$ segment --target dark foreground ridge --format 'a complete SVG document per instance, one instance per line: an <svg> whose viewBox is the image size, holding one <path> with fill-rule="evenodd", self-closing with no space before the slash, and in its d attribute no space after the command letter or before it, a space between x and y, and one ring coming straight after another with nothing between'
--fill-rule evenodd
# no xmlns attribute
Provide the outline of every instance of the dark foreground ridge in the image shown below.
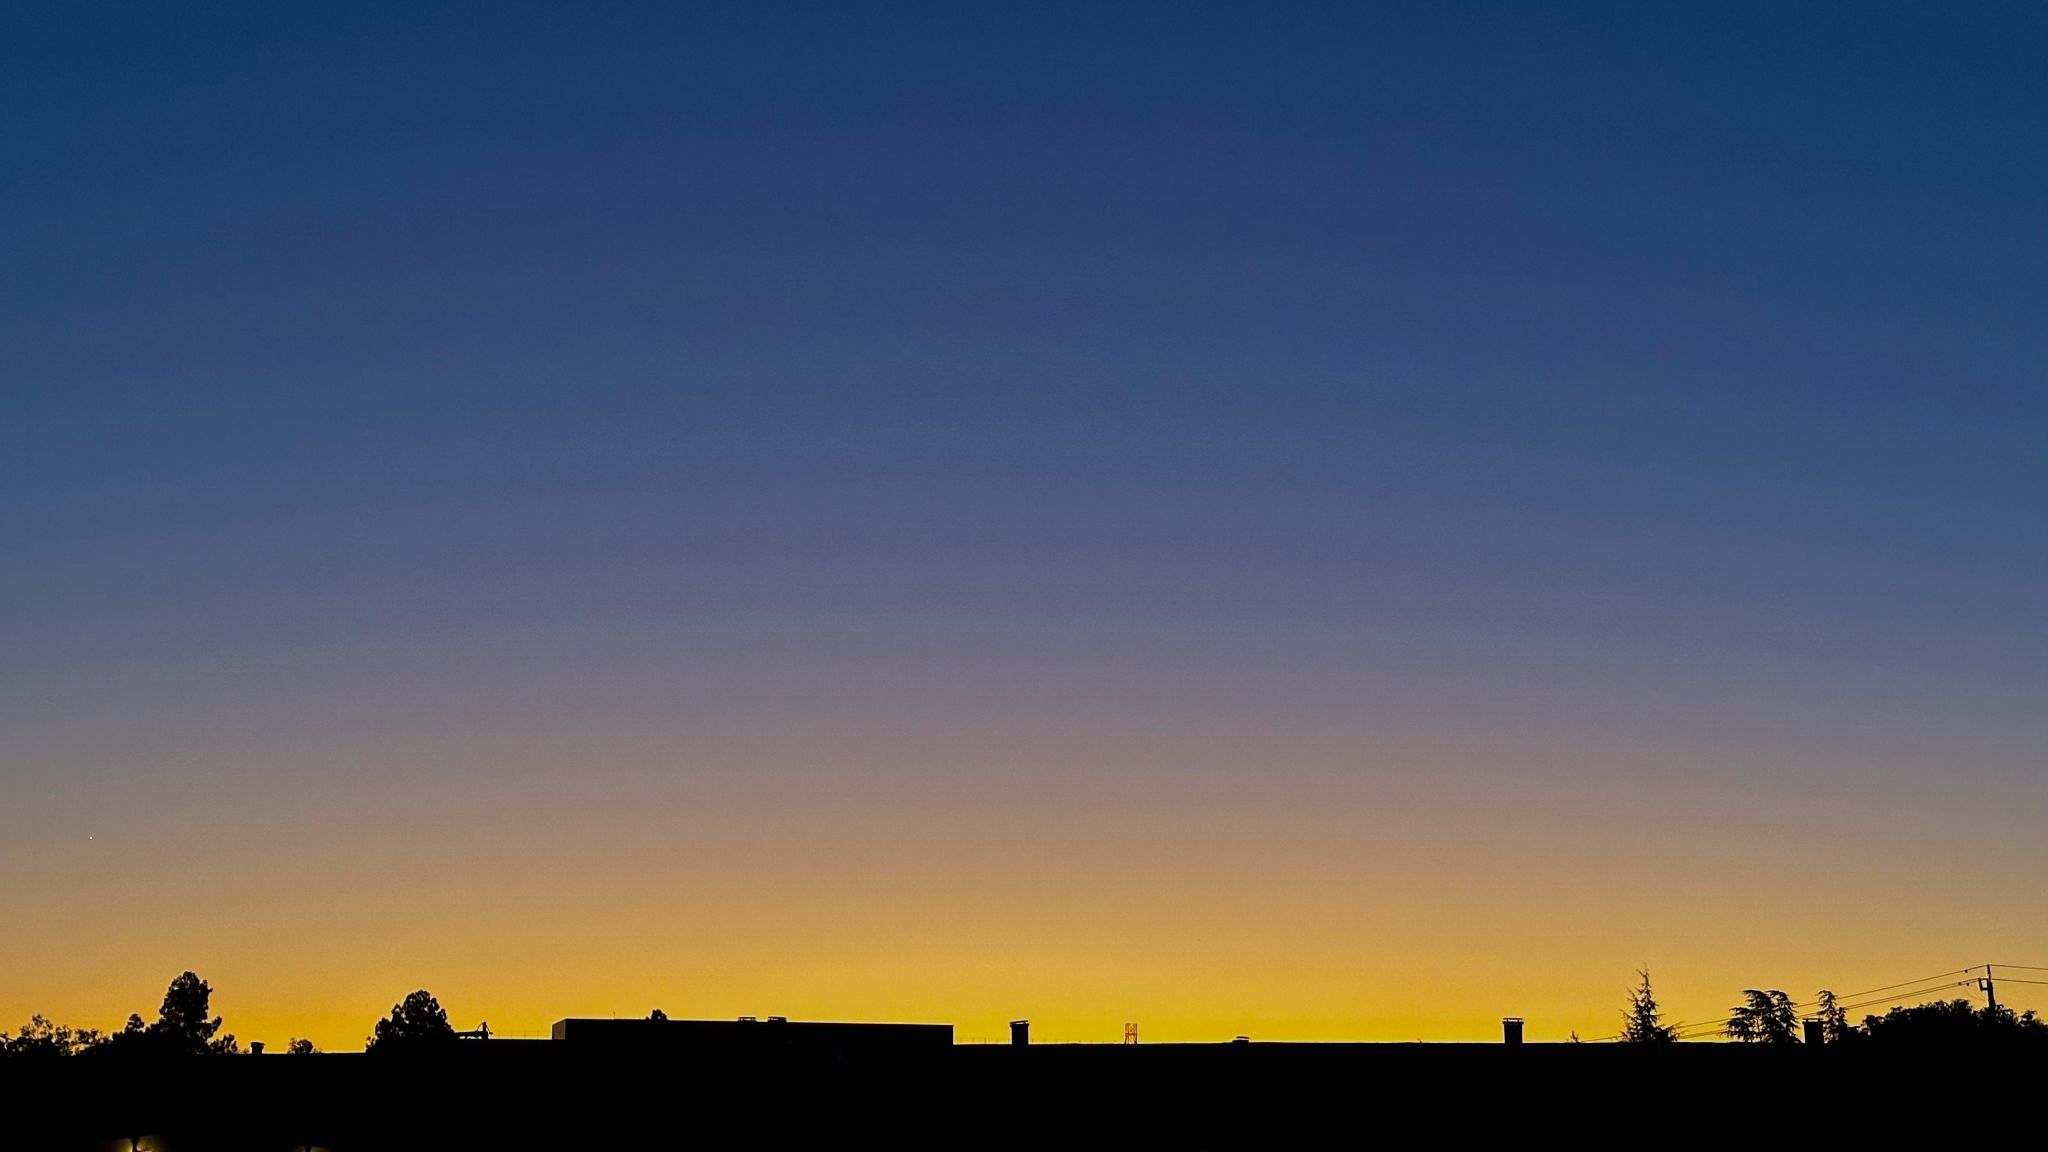
<svg viewBox="0 0 2048 1152"><path fill-rule="evenodd" d="M2037 1048L1901 1051L1803 1046L1503 1044L952 1045L949 1026L656 1021L563 1021L560 1040L479 1040L385 1052L227 1058L73 1059L0 1067L0 1093L8 1103L10 1147L153 1152L514 1148L665 1148L698 1145L1079 1146L1175 1143L1195 1147L1407 1141L1446 1145L1478 1137L1563 1138L1599 1144L1627 1142L1617 1127L1651 1122L1665 1135L1734 1143L1841 1127L1896 1136L1926 1122L1953 1136L1959 1113L1981 1117L1981 1102L2035 1100L2048 1066Z"/></svg>

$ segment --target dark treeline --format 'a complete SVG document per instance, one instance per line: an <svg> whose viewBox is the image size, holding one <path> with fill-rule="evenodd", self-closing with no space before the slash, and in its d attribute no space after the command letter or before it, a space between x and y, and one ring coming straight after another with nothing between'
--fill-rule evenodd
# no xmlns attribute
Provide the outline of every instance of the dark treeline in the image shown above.
<svg viewBox="0 0 2048 1152"><path fill-rule="evenodd" d="M1367 1142L1436 1146L1523 1141L1604 1123L1628 1133L1670 1131L1671 1117L1713 1116L1737 1100L1745 1143L1813 1124L1812 1101L1912 1101L1929 1086L1967 1078L1973 1098L2026 1100L2048 1062L2048 1030L2034 1017L1952 1001L1900 1007L1852 1026L1841 1012L1826 1046L1801 1044L1810 1017L1785 993L1757 989L1705 1035L1746 1035L1748 1043L1684 1043L1689 1027L1666 1023L1646 977L1627 999L1625 1044L1097 1044L973 1045L826 1053L762 1046L683 1046L672 1051L543 1040L484 1041L452 1028L440 1004L424 990L406 996L368 1029L367 1051L311 1059L215 1059L246 1050L211 1012L211 986L191 972L174 979L154 1022L136 1017L111 1035L36 1020L0 1045L0 1099L13 1103L0 1145L49 1152L400 1152L454 1148L640 1148L694 1146L958 1146L964 1132L986 1147L1096 1146L1285 1147ZM1897 1142L1931 1127L1946 1147L1968 1128L1947 1102L1927 1101L1925 1115L1888 1105L1882 1134Z"/></svg>
<svg viewBox="0 0 2048 1152"><path fill-rule="evenodd" d="M1646 970L1642 970L1622 1009L1623 1029L1613 1039L1625 1044L1657 1045L1720 1037L1747 1044L1788 1045L1816 1040L1831 1045L1921 1046L2019 1042L2048 1045L2048 1023L2031 1011L2017 1013L2003 1005L1978 1007L1963 998L1897 1006L1853 1024L1832 991L1819 992L1809 1015L1782 990L1747 989L1724 1023L1690 1027L1666 1022ZM212 985L188 970L171 980L152 1023L133 1013L120 1030L72 1029L37 1015L10 1036L0 1032L0 1059L29 1060L75 1056L209 1056L243 1053L235 1034L222 1031L222 1018L210 1014ZM374 1021L365 1051L426 1051L459 1037L437 999L425 989L407 994L385 1018ZM284 1049L288 1055L316 1054L311 1041L294 1037Z"/></svg>
<svg viewBox="0 0 2048 1152"><path fill-rule="evenodd" d="M210 1015L212 986L190 970L172 980L161 1002L156 1020L147 1024L139 1014L131 1014L122 1029L109 1032L88 1028L75 1029L51 1022L39 1013L10 1036L0 1032L0 1059L40 1059L72 1056L105 1057L200 1056L241 1054L243 1050L235 1035L222 1031L222 1018ZM426 1046L458 1037L434 995L420 989L396 1004L387 1018L376 1021L365 1047L369 1051ZM311 1055L319 1050L310 1040L293 1037L283 1051L290 1055Z"/></svg>
<svg viewBox="0 0 2048 1152"><path fill-rule="evenodd" d="M1852 1023L1833 990L1820 990L1809 1014L1782 989L1748 989L1724 1022L1704 1032L1746 1044L1789 1045L1816 1040L1827 1045L1937 1045L2022 1042L2048 1045L2048 1024L2030 1010L2019 1014L2004 1006L1988 1004L1980 1008L1965 999L1940 1000L1914 1005L1891 1006L1884 1015L1867 1014L1860 1024ZM1639 970L1639 983L1629 991L1622 1012L1624 1027L1616 1039L1631 1044L1664 1044L1703 1037L1701 1032L1665 1022L1654 994L1648 969Z"/></svg>

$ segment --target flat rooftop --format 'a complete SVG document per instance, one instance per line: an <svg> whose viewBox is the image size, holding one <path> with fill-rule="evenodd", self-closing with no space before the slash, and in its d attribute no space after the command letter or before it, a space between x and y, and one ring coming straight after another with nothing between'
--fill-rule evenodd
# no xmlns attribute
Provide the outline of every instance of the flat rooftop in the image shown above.
<svg viewBox="0 0 2048 1152"><path fill-rule="evenodd" d="M572 1018L556 1021L551 1030L552 1039L574 1044L625 1049L786 1049L812 1051L891 1051L950 1047L954 1042L952 1024L792 1021L779 1017L709 1020L650 1018Z"/></svg>

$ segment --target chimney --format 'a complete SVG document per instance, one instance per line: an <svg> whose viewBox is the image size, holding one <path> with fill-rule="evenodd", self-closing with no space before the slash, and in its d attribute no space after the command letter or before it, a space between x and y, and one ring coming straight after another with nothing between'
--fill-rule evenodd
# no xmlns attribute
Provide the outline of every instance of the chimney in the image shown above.
<svg viewBox="0 0 2048 1152"><path fill-rule="evenodd" d="M1510 1045L1520 1045L1523 1041L1523 1019L1519 1017L1505 1017L1502 1022L1503 1028L1503 1043Z"/></svg>
<svg viewBox="0 0 2048 1152"><path fill-rule="evenodd" d="M1822 1045L1825 1041L1825 1036L1823 1022L1820 1018L1805 1018L1803 1022L1804 1043L1811 1045Z"/></svg>
<svg viewBox="0 0 2048 1152"><path fill-rule="evenodd" d="M1029 1046L1029 1019L1011 1020L1010 1025L1011 1042L1013 1046Z"/></svg>
<svg viewBox="0 0 2048 1152"><path fill-rule="evenodd" d="M250 1055L262 1055L265 1050L265 1046L264 1042L256 1041L251 1041L249 1048Z"/></svg>

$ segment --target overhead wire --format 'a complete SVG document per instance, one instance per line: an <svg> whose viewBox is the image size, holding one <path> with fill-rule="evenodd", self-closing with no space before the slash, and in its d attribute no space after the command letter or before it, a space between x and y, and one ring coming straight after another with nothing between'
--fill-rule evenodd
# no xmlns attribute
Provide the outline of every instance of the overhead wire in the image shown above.
<svg viewBox="0 0 2048 1152"><path fill-rule="evenodd" d="M1834 1008L1844 1013L1886 1004L1901 1006L1900 1002L1922 1000L1953 989L1977 984L1982 977L1968 975L1982 971L1988 977L2011 983L2048 986L2048 980L1995 976L1996 969L2048 972L2048 966L2005 964L1978 964L1937 974L1834 996ZM1725 1033L1725 1021L1681 1021L1668 1027L1676 1039L1687 1040ZM1790 1006L1801 1013L1819 1007L1818 999L1811 1001L1793 1001ZM1616 1042L1622 1038L1618 1033L1583 1042L1594 1043ZM1965 979L1946 979L1959 976Z"/></svg>
<svg viewBox="0 0 2048 1152"><path fill-rule="evenodd" d="M1839 1000L1858 998L1906 986L1926 983L1935 980L1976 971L1987 966L1980 964L1966 968L1940 973L1917 979L1855 992L1839 994L1835 997Z"/></svg>
<svg viewBox="0 0 2048 1152"><path fill-rule="evenodd" d="M1895 1005L1902 1001L1923 999L1956 988L1972 986L1976 981L1957 981L1949 983L1847 1004L1840 1005L1839 1010L1846 1012L1888 1004Z"/></svg>

